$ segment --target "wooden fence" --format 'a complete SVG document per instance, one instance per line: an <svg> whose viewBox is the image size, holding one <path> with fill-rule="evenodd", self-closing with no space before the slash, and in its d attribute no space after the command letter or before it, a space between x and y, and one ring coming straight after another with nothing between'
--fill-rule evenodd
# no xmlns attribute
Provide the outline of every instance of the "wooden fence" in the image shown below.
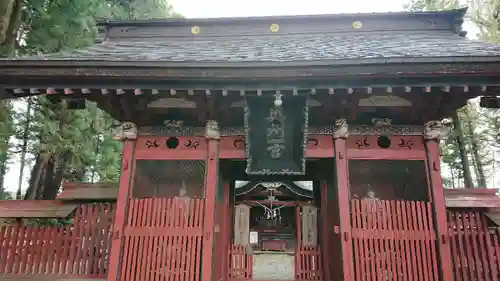
<svg viewBox="0 0 500 281"><path fill-rule="evenodd" d="M310 280L308 281L316 280L320 281L323 280L323 275L320 246L298 246L295 255L295 280Z"/></svg>
<svg viewBox="0 0 500 281"><path fill-rule="evenodd" d="M229 255L228 259L229 263L228 277L231 281L231 279L252 279L253 269L253 258L252 254L247 251L243 245L237 245L231 244L229 248Z"/></svg>
<svg viewBox="0 0 500 281"><path fill-rule="evenodd" d="M86 204L78 206L73 222L66 225L44 226L39 224L25 225L19 223L12 225L2 226L0 230L0 274L7 275L35 275L70 276L92 278L106 278L109 259L108 255L111 242L110 232L114 216L114 206L110 204Z"/></svg>
<svg viewBox="0 0 500 281"><path fill-rule="evenodd" d="M432 212L430 203L424 202L397 201L387 200L357 200L351 200L351 219L352 227L355 280L364 281L394 280L417 281L425 280L430 281L439 280L437 267L438 263L436 251L436 235L433 229Z"/></svg>
<svg viewBox="0 0 500 281"><path fill-rule="evenodd" d="M125 281L159 280L168 281L199 281L201 268L201 250L203 223L204 199L182 198L160 198L130 199L129 204L127 220L124 231L124 240L121 267L120 280Z"/></svg>
<svg viewBox="0 0 500 281"><path fill-rule="evenodd" d="M454 212L448 211L448 220L450 240L450 245L452 253L455 281L472 281L476 280L485 281L496 281L500 280L499 272L500 270L500 232L498 228L489 228L488 223L484 213L472 212Z"/></svg>

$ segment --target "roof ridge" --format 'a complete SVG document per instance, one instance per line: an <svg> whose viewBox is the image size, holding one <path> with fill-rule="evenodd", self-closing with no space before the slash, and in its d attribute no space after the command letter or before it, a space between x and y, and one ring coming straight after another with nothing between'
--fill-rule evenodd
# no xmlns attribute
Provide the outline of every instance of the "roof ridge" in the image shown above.
<svg viewBox="0 0 500 281"><path fill-rule="evenodd" d="M99 26L115 27L122 26L180 26L196 24L207 24L236 23L248 23L272 20L278 21L325 20L359 18L395 17L394 18L411 16L434 17L444 17L459 21L463 20L468 8L464 7L462 8L438 11L421 11L409 12L405 11L389 12L357 13L324 14L302 15L265 16L239 17L204 18L166 19L131 20L102 20L97 22Z"/></svg>

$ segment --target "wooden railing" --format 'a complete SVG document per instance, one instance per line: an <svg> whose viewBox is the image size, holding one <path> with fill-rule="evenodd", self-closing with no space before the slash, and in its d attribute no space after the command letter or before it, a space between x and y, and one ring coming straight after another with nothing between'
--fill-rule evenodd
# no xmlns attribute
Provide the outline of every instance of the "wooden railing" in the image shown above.
<svg viewBox="0 0 500 281"><path fill-rule="evenodd" d="M253 267L253 257L251 253L248 253L244 245L236 245L232 244L229 248L229 253L228 260L229 262L228 279L252 279Z"/></svg>
<svg viewBox="0 0 500 281"><path fill-rule="evenodd" d="M387 200L351 200L351 216L353 243L355 280L363 281L382 280L402 280L409 281L432 280L439 280L438 273L438 264L436 250L436 235L433 229L432 213L430 203L424 202L397 201Z"/></svg>
<svg viewBox="0 0 500 281"><path fill-rule="evenodd" d="M489 228L488 223L484 213L462 211L464 212L456 212L448 211L448 220L450 240L450 245L452 253L455 281L471 281L475 280L488 281L496 281L500 280L500 232L498 228Z"/></svg>
<svg viewBox="0 0 500 281"><path fill-rule="evenodd" d="M321 256L321 252L319 246L298 246L295 255L295 280L302 280L306 281L319 280L317 281L323 280L323 274Z"/></svg>
<svg viewBox="0 0 500 281"><path fill-rule="evenodd" d="M30 225L19 223L0 227L0 275L44 275L69 277L69 276L89 278L105 278L107 271L109 259L108 255L110 246L110 231L114 216L114 206L110 204L85 204L78 207L73 221L63 222L51 221L57 225L41 225L39 221Z"/></svg>

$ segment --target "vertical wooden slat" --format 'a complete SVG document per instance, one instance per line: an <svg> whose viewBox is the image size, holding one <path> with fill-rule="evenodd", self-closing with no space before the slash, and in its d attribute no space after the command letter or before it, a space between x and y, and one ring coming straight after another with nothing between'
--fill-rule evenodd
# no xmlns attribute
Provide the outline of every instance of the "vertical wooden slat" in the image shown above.
<svg viewBox="0 0 500 281"><path fill-rule="evenodd" d="M453 267L454 265L455 281L469 281L473 280L498 281L499 256L494 253L498 251L498 236L495 236L494 232L490 232L484 213L467 211L455 212L449 211L448 214L449 221L450 235L455 245L451 247L455 257Z"/></svg>
<svg viewBox="0 0 500 281"><path fill-rule="evenodd" d="M429 212L427 207L429 203L419 202L380 200L361 200L353 199L351 203L351 212L353 240L353 250L355 265L355 276L358 281L383 281L387 280L408 281L420 281L435 280L433 272L436 259L435 252L426 250L435 242L435 235L432 235L432 229L427 226L433 222L426 218Z"/></svg>

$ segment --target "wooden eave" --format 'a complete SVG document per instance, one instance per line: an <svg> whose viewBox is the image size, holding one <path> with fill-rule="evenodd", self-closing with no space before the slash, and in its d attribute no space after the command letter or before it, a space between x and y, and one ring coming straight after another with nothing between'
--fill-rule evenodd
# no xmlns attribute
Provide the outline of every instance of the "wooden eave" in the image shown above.
<svg viewBox="0 0 500 281"><path fill-rule="evenodd" d="M242 62L186 62L118 61L68 61L64 60L40 61L30 61L26 60L18 61L0 61L0 75L3 87L21 87L25 82L32 86L38 86L87 87L96 83L96 79L101 80L97 85L112 87L122 86L131 83L149 83L159 79L156 83L170 84L172 87L186 82L191 83L192 87L213 88L222 88L227 87L234 83L248 84L248 80L261 79L265 82L276 79L283 80L289 79L288 83L297 79L309 81L334 78L347 80L391 78L416 79L442 77L447 79L462 77L497 77L500 73L500 57L454 57L428 58L388 58L336 60L296 61L281 62L277 61ZM118 79L134 79L129 82L122 81ZM59 78L71 79L68 82ZM371 82L365 81L360 86Z"/></svg>
<svg viewBox="0 0 500 281"><path fill-rule="evenodd" d="M0 218L66 218L72 214L78 206L75 204L64 204L63 202L55 200L2 200L0 203Z"/></svg>
<svg viewBox="0 0 500 281"><path fill-rule="evenodd" d="M500 196L497 195L498 191L497 189L488 189L482 188L466 189L463 188L459 189L446 189L444 190L446 205L447 208L477 208L500 209Z"/></svg>
<svg viewBox="0 0 500 281"><path fill-rule="evenodd" d="M111 183L111 184L80 183L79 183L63 183L63 189L61 193L57 196L57 200L66 201L116 201L118 194L118 184Z"/></svg>

